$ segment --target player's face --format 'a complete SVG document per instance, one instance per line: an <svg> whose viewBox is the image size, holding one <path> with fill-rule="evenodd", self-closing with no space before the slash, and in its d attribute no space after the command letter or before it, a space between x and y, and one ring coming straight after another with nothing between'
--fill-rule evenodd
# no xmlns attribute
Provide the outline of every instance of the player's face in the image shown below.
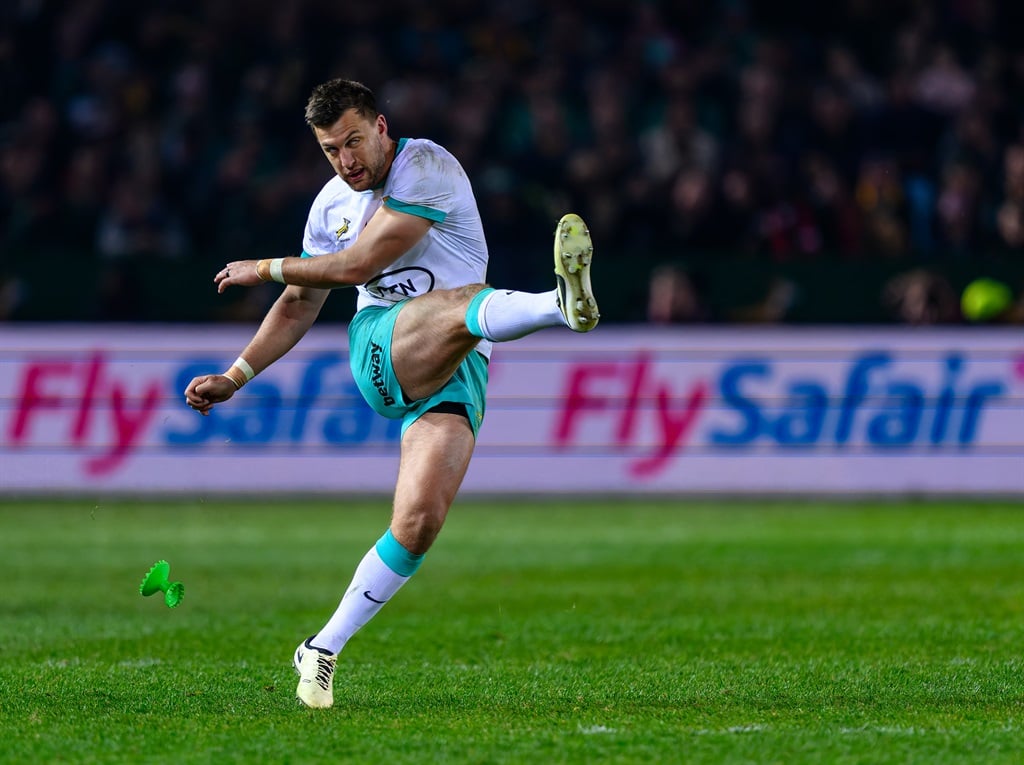
<svg viewBox="0 0 1024 765"><path fill-rule="evenodd" d="M355 191L364 191L374 188L384 180L390 165L388 153L387 124L382 114L373 119L365 117L352 109L345 112L339 120L328 128L314 127L315 136L336 173Z"/></svg>

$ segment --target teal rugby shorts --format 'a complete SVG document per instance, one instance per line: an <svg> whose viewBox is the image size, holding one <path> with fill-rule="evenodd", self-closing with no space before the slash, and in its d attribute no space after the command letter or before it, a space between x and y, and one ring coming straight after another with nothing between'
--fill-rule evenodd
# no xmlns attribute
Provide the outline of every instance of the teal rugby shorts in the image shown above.
<svg viewBox="0 0 1024 765"><path fill-rule="evenodd" d="M391 363L391 340L397 316L405 301L389 307L371 306L358 310L348 326L350 366L355 381L363 397L376 412L388 418L403 420L402 433L423 414L442 403L464 404L469 421L475 436L482 423L485 411L488 376L487 359L475 350L469 354L446 385L429 397L414 402L406 402Z"/></svg>

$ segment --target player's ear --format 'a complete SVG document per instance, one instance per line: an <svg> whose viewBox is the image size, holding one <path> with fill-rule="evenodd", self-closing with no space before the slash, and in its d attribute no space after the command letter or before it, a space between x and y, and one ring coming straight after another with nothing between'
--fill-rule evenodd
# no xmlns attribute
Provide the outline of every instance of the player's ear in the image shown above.
<svg viewBox="0 0 1024 765"><path fill-rule="evenodd" d="M386 135L388 132L388 128L386 119L382 113L377 116L376 127L377 131L380 136Z"/></svg>

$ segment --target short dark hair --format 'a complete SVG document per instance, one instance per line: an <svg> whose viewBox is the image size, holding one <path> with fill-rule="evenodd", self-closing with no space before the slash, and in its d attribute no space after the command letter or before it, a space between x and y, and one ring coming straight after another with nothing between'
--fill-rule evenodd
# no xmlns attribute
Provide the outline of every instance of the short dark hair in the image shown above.
<svg viewBox="0 0 1024 765"><path fill-rule="evenodd" d="M376 106L376 98L373 92L360 82L340 78L336 78L315 86L305 108L305 120L310 127L326 128L336 123L347 110L354 109L363 117L374 119L379 115Z"/></svg>

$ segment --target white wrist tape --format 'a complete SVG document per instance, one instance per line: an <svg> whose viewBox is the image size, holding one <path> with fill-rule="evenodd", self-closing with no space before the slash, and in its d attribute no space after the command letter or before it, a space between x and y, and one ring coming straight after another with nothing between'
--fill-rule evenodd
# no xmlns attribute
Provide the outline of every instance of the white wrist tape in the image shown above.
<svg viewBox="0 0 1024 765"><path fill-rule="evenodd" d="M269 268L269 273L272 280L279 283L284 284L286 283L282 273L284 258L275 258L270 261Z"/></svg>
<svg viewBox="0 0 1024 765"><path fill-rule="evenodd" d="M242 371L247 382L252 380L256 375L256 374L252 367L241 355L232 365Z"/></svg>

